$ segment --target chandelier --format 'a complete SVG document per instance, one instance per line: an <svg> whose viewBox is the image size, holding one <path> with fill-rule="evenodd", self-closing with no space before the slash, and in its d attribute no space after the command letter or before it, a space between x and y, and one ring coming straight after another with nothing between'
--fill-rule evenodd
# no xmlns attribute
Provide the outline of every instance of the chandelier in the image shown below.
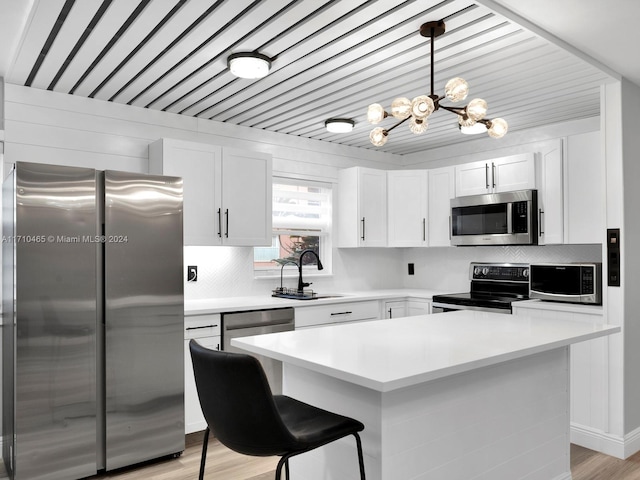
<svg viewBox="0 0 640 480"><path fill-rule="evenodd" d="M461 130L471 127L487 131L488 135L494 138L501 138L507 133L508 123L502 118L489 119L485 118L488 106L485 100L478 98L473 99L465 107L454 107L442 105L441 100L447 99L453 102L458 102L467 98L469 87L466 81L459 77L449 80L445 86L445 96L439 96L434 93L434 39L445 32L445 24L443 20L424 23L420 29L420 34L424 37L430 37L431 61L430 69L431 81L431 95L420 95L411 100L405 97L396 98L391 105L391 116L398 120L396 124L389 128L375 127L370 134L370 140L374 146L382 146L387 142L389 132L409 119L409 130L415 134L422 134L428 129L428 117L434 112L440 109L448 111L458 115L458 120ZM381 105L376 103L368 106L367 119L371 124L378 124L389 115Z"/></svg>

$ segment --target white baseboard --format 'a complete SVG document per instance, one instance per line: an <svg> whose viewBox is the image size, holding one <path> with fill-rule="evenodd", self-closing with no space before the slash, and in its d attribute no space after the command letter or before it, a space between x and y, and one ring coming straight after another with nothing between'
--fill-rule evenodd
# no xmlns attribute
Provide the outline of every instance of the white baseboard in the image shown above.
<svg viewBox="0 0 640 480"><path fill-rule="evenodd" d="M570 439L572 443L624 460L640 450L640 427L622 437L579 424L571 423L570 430Z"/></svg>
<svg viewBox="0 0 640 480"><path fill-rule="evenodd" d="M551 480L572 480L572 476L570 472L569 473L563 474Z"/></svg>

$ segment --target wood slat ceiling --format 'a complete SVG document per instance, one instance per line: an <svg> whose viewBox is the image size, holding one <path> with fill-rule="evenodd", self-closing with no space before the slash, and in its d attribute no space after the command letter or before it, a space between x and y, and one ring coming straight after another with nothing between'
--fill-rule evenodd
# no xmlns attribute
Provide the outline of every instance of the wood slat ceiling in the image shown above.
<svg viewBox="0 0 640 480"><path fill-rule="evenodd" d="M502 117L508 120L511 131L599 115L600 85L609 80L607 74L478 3L468 0L408 0L331 0L297 1L281 0L36 0L6 82L256 128L374 150L367 137L372 127L364 119L368 104L376 102L388 107L395 97L429 94L430 41L419 35L419 26L427 21L445 19L448 31L435 41L435 93L440 93L448 79L460 75L471 84L470 98L481 97L489 102L489 117ZM390 140L380 150L398 154L410 154L472 139L458 132L456 115L440 110L432 115L424 135L412 135L404 125L391 132ZM271 74L261 80L246 80L233 77L227 67L226 56L239 51L257 51L273 58ZM331 134L325 131L324 120L333 117L353 118L357 126L350 134Z"/></svg>

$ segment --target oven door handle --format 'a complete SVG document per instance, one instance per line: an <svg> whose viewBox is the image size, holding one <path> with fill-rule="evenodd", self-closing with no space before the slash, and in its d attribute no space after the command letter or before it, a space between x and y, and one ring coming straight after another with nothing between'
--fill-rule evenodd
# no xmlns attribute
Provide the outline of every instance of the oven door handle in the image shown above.
<svg viewBox="0 0 640 480"><path fill-rule="evenodd" d="M511 314L511 308L506 309L500 308L480 307L476 306L462 305L450 304L437 302L433 302L432 305L433 308L440 308L448 310L467 310L485 312L502 313Z"/></svg>

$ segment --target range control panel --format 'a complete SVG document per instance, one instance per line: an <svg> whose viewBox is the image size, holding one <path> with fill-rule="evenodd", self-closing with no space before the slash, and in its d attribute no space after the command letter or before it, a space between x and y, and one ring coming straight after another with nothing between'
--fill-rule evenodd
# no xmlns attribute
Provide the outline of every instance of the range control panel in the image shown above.
<svg viewBox="0 0 640 480"><path fill-rule="evenodd" d="M529 281L529 264L525 264L515 263L511 264L477 263L471 263L470 268L470 280L475 281L485 281L520 282L524 283Z"/></svg>

